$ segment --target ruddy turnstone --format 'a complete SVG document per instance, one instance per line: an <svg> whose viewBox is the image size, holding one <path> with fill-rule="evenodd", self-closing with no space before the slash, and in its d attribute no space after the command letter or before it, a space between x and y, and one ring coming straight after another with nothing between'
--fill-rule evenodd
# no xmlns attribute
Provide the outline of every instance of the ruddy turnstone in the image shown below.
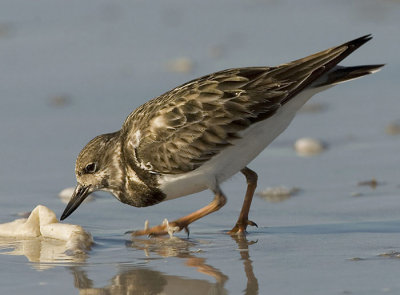
<svg viewBox="0 0 400 295"><path fill-rule="evenodd" d="M215 197L208 205L184 217L150 228L134 232L134 235L162 234L188 229L189 224L221 208L226 202L226 198L220 187L221 183L240 171L247 179L247 189L239 218L229 233L244 233L248 225L257 225L248 219L249 210L257 182L257 174L246 166L281 133L285 130L303 104L312 96L339 83L354 79L377 71L384 65L380 64L349 67L337 66L337 64L362 45L371 39L370 34L346 43L289 63L273 67L252 67L229 69L204 76L181 85L142 105L130 114L119 131L98 136L89 142L80 153L76 162L75 172L78 183L71 199L61 216L61 220L67 218L82 202L91 193L98 190L109 191L121 202L137 207L144 207L209 189L214 192Z"/></svg>

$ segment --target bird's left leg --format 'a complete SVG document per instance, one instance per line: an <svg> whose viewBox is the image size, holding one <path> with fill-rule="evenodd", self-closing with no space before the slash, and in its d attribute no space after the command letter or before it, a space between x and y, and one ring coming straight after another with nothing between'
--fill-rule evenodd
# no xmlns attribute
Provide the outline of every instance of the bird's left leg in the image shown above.
<svg viewBox="0 0 400 295"><path fill-rule="evenodd" d="M257 182L258 178L257 173L247 167L243 168L240 172L245 175L248 186L247 187L246 193L241 211L238 219L235 225L229 232L231 234L245 233L246 229L248 225L257 226L257 224L252 221L248 220L248 216L251 204L255 190L257 186Z"/></svg>
<svg viewBox="0 0 400 295"><path fill-rule="evenodd" d="M143 230L134 231L132 234L134 236L149 235L160 235L171 234L171 232L176 232L180 231L184 228L188 232L188 226L193 222L205 216L218 210L226 204L226 198L222 192L218 189L215 194L213 201L206 206L190 214L175 220L171 222L165 221L161 224L157 226L150 228L146 228Z"/></svg>

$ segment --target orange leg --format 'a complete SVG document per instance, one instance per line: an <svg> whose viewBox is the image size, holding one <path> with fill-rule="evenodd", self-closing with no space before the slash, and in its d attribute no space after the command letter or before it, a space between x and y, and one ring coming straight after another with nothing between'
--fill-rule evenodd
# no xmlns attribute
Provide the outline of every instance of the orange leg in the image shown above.
<svg viewBox="0 0 400 295"><path fill-rule="evenodd" d="M251 204L255 190L257 186L257 181L258 177L256 173L252 170L246 167L240 171L245 175L248 184L242 208L238 219L235 225L229 232L231 234L240 234L245 233L246 229L248 225L257 226L257 224L252 221L248 220L248 216Z"/></svg>
<svg viewBox="0 0 400 295"><path fill-rule="evenodd" d="M139 230L132 233L133 236L150 235L164 235L172 232L178 232L184 229L188 232L188 226L193 222L205 216L218 210L226 204L226 198L219 189L215 194L213 201L206 206L188 215L168 223L166 222L157 226L150 228L146 228L143 230Z"/></svg>

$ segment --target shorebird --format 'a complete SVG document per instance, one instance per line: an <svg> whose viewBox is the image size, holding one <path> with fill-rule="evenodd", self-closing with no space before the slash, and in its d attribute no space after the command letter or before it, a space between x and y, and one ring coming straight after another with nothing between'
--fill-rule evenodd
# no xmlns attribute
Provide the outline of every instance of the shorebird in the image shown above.
<svg viewBox="0 0 400 295"><path fill-rule="evenodd" d="M257 225L247 217L257 183L257 174L246 166L281 133L287 128L297 112L313 95L337 84L376 72L384 65L380 64L345 67L336 65L373 37L367 35L351 41L292 62L273 67L250 67L229 69L210 74L183 84L145 103L130 114L119 131L97 136L86 145L77 157L75 169L77 186L61 217L61 221L68 217L90 193L99 190L110 192L121 202L137 207L144 207L209 189L214 193L214 199L206 206L188 215L154 227L136 231L132 235L159 235L188 229L189 224L223 207L226 202L226 198L219 185L240 171L247 179L247 187L242 208L237 221L230 233L245 233L247 225Z"/></svg>

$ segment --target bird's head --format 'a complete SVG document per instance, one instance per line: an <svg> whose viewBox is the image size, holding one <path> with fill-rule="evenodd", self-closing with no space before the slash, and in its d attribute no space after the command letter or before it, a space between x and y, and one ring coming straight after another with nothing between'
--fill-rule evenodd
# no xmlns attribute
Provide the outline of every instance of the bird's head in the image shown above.
<svg viewBox="0 0 400 295"><path fill-rule="evenodd" d="M119 141L119 132L114 132L116 133L105 134L98 136L89 142L82 150L76 160L75 171L77 181L77 185L73 194L60 219L62 220L66 218L75 211L84 200L94 191L103 190L113 192L113 190L118 188L121 180L120 173L120 155L121 151Z"/></svg>

